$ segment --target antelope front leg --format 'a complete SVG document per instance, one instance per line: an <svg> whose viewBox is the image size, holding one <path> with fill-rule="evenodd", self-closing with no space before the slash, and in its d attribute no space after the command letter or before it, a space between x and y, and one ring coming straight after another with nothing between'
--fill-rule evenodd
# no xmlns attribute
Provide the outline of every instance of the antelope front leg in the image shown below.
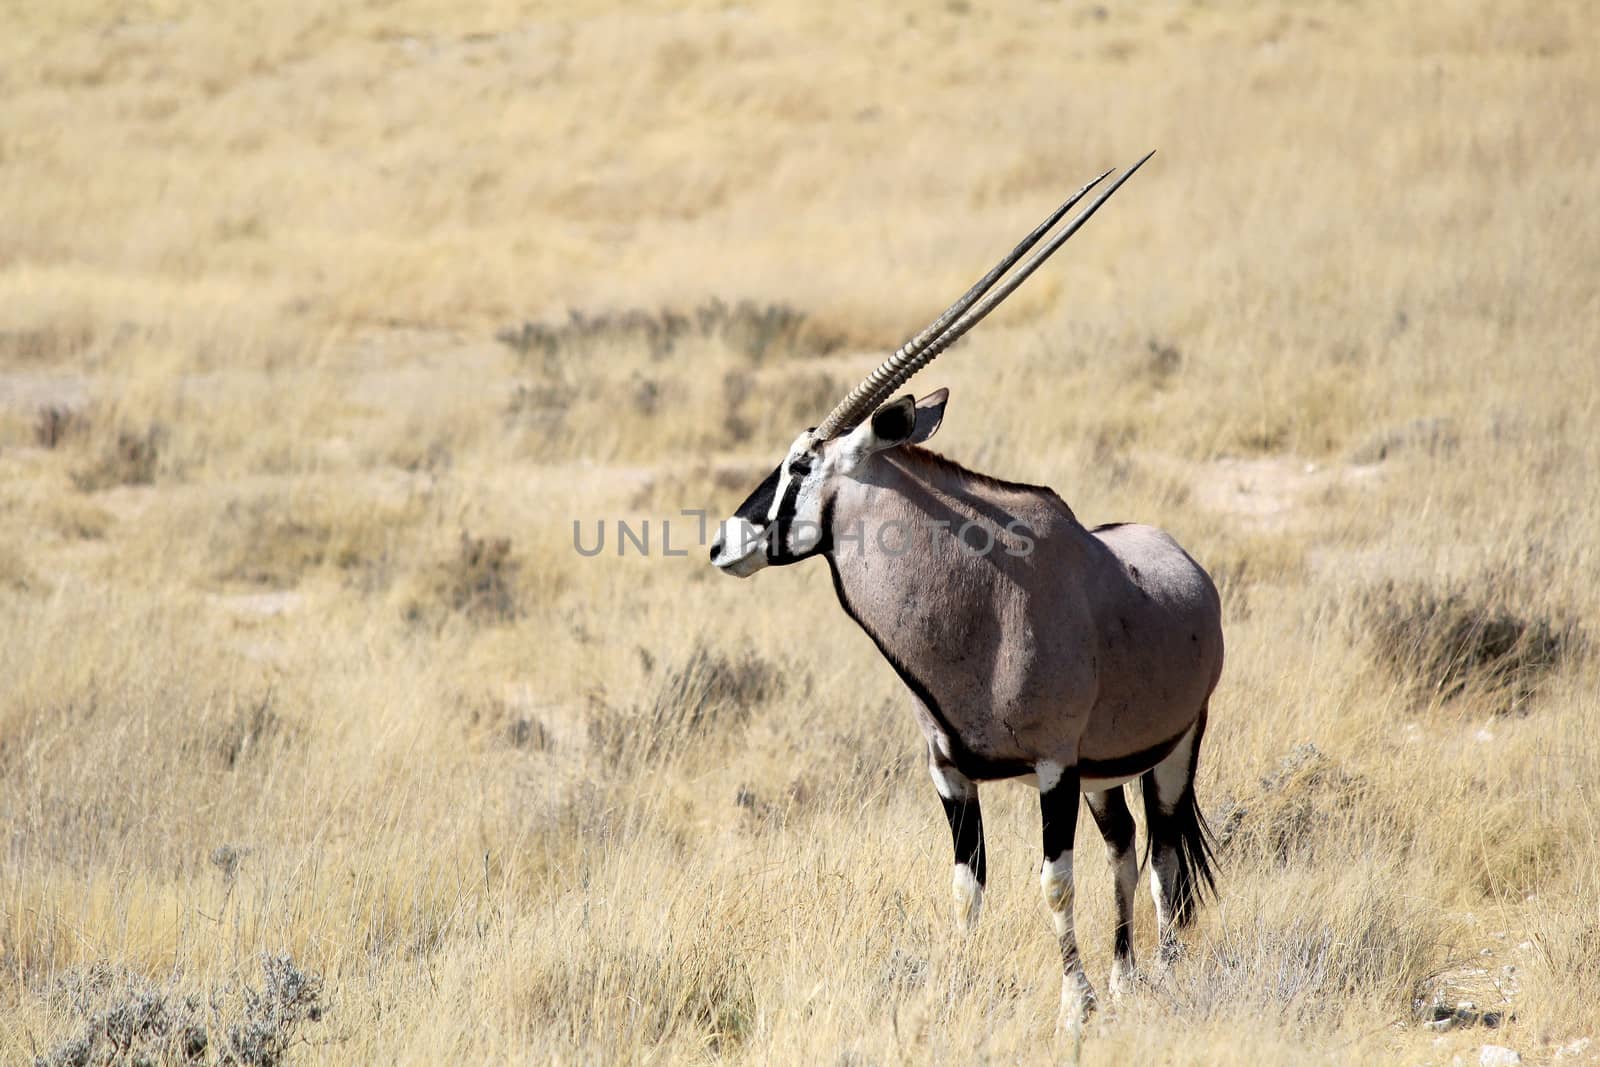
<svg viewBox="0 0 1600 1067"><path fill-rule="evenodd" d="M1079 801L1079 775L1076 767L1064 768L1043 761L1037 767L1043 829L1043 859L1041 885L1046 903L1052 915L1061 950L1063 969L1063 984L1060 1021L1063 1028L1074 1031L1080 1030L1096 1003L1096 997L1084 971L1076 942L1073 920L1074 889L1073 882L1073 848Z"/></svg>
<svg viewBox="0 0 1600 1067"><path fill-rule="evenodd" d="M952 885L957 929L966 933L976 925L981 911L986 875L986 871L981 814L976 784L930 747L930 773L941 798L951 831L954 853Z"/></svg>

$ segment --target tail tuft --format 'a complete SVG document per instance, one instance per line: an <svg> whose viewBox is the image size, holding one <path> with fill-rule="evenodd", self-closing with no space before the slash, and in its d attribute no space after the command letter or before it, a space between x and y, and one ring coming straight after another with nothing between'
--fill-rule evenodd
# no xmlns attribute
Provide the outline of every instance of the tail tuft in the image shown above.
<svg viewBox="0 0 1600 1067"><path fill-rule="evenodd" d="M1191 783L1168 818L1170 831L1176 838L1176 866L1173 899L1173 921L1178 928L1189 925L1206 897L1215 896L1215 859L1213 834L1199 806Z"/></svg>

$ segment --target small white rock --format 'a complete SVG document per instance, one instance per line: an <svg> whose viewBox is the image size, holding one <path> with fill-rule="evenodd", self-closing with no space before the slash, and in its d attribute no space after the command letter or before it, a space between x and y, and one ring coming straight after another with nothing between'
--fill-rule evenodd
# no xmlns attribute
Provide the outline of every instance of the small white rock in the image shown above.
<svg viewBox="0 0 1600 1067"><path fill-rule="evenodd" d="M1480 1067L1516 1067L1522 1063L1519 1053L1515 1050L1507 1047L1495 1045L1485 1045L1480 1050L1479 1061Z"/></svg>
<svg viewBox="0 0 1600 1067"><path fill-rule="evenodd" d="M1593 1043L1593 1039L1588 1037L1582 1037L1562 1046L1555 1054L1557 1058L1574 1058L1582 1055Z"/></svg>

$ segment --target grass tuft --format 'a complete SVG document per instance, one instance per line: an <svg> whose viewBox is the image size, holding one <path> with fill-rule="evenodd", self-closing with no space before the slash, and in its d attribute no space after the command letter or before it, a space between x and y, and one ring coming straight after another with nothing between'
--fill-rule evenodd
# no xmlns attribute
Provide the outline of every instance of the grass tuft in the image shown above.
<svg viewBox="0 0 1600 1067"><path fill-rule="evenodd" d="M1306 741L1283 757L1275 770L1239 796L1224 803L1212 820L1217 829L1217 844L1244 862L1268 861L1285 865L1317 848L1326 837L1330 826L1363 801L1367 788L1360 778L1351 774L1312 743Z"/></svg>
<svg viewBox="0 0 1600 1067"><path fill-rule="evenodd" d="M90 493L120 486L148 486L155 482L167 433L165 426L154 424L141 431L122 429L102 445L96 457L72 473L73 484L82 492Z"/></svg>
<svg viewBox="0 0 1600 1067"><path fill-rule="evenodd" d="M1364 889L1351 884L1322 896L1308 893L1288 906L1269 909L1242 921L1223 919L1219 930L1203 938L1192 958L1179 964L1158 990L1176 1014L1195 1020L1235 1017L1242 1012L1254 1017L1278 1015L1293 1023L1324 1025L1336 1021L1356 1000L1407 1016L1435 970L1442 951L1444 929L1428 909L1389 888L1386 877L1368 869L1360 876L1372 879Z"/></svg>
<svg viewBox="0 0 1600 1067"><path fill-rule="evenodd" d="M1500 711L1519 711L1538 690L1540 683L1583 647L1582 633L1575 622L1518 613L1497 603L1490 591L1496 583L1486 581L1444 590L1387 581L1366 594L1373 646L1378 659L1398 677L1412 680L1425 699L1447 702L1469 692L1486 694Z"/></svg>
<svg viewBox="0 0 1600 1067"><path fill-rule="evenodd" d="M590 740L605 762L625 764L635 759L660 759L676 754L688 743L714 735L725 735L744 726L754 709L775 698L784 689L784 674L777 665L750 651L730 656L702 644L697 644L683 662L660 671L653 697L625 712L603 705L590 720Z"/></svg>
<svg viewBox="0 0 1600 1067"><path fill-rule="evenodd" d="M64 405L48 404L38 409L33 429L34 443L42 448L53 450L71 436L84 431L84 421L80 412Z"/></svg>
<svg viewBox="0 0 1600 1067"><path fill-rule="evenodd" d="M513 542L507 537L477 537L464 530L460 534L455 553L434 565L422 578L416 591L407 599L404 611L406 619L415 622L430 621L436 625L452 615L461 616L476 624L495 625L513 622L524 613L519 579L523 562L513 554Z"/></svg>

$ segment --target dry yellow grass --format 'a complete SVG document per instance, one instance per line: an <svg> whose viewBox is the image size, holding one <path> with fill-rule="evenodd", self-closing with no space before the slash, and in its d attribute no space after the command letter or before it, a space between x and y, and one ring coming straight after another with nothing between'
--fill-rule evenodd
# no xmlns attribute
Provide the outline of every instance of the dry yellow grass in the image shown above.
<svg viewBox="0 0 1600 1067"><path fill-rule="evenodd" d="M735 583L659 550L660 523L686 506L728 510L836 395L1087 175L1158 146L1162 154L992 322L916 384L953 387L941 450L993 474L1054 485L1088 522L1137 517L1167 526L1220 578L1230 653L1201 764L1201 800L1227 832L1221 887L1173 976L1096 1020L1080 1051L1084 1062L1450 1062L1492 1041L1539 1062L1600 1031L1600 669L1596 665L1600 272L1600 25L1584 2L1107 4L681 5L190 3L9 5L0 21L0 893L0 1062L46 1056L84 1026L67 993L102 967L207 997L256 975L260 953L286 953L324 979L322 1020L302 1026L288 1062L1040 1062L1076 1054L1051 1039L1059 978L1037 886L1037 803L1023 786L988 787L992 907L970 943L949 931L947 838L897 681L840 613L819 567ZM1092 846L1081 850L1079 925L1097 982L1109 964L1110 879ZM653 558L579 557L571 523L650 519ZM1413 1002L1435 996L1509 1014L1499 1029L1425 1030ZM719 302L803 313L803 326L756 319ZM662 311L691 323L663 355ZM1137 946L1150 955L1150 906L1141 898ZM91 1011L117 993L89 982Z"/></svg>

